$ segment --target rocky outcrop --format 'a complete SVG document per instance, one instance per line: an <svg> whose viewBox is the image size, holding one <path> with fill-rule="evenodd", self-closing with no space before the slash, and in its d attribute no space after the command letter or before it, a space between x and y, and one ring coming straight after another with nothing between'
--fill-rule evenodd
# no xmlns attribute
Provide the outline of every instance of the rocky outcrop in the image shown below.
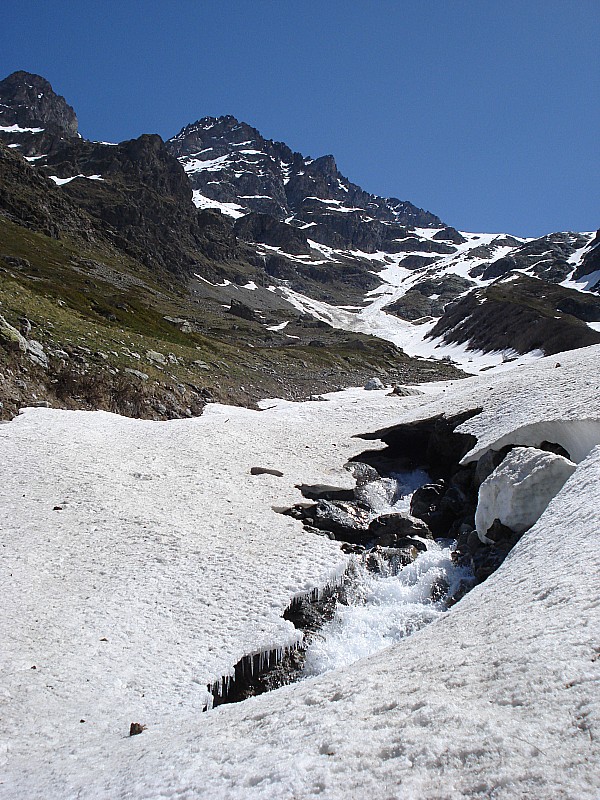
<svg viewBox="0 0 600 800"><path fill-rule="evenodd" d="M182 167L168 152L161 138L156 135L145 135L113 146L81 140L65 141L50 154L39 167L46 175L65 180L74 177L59 188L73 203L87 212L118 247L148 266L179 274L187 274L206 267L208 261L226 262L238 256L239 252L230 222L217 212L197 211L192 202L192 191Z"/></svg>
<svg viewBox="0 0 600 800"><path fill-rule="evenodd" d="M36 156L51 152L64 140L74 139L78 134L77 118L72 107L68 105L63 97L56 94L47 80L40 76L23 71L16 71L0 82L0 142L11 144L24 156Z"/></svg>
<svg viewBox="0 0 600 800"><path fill-rule="evenodd" d="M521 245L508 255L477 267L470 271L471 277L480 277L484 280L492 280L507 275L515 270L526 270L532 275L540 278L551 283L558 283L568 277L573 269L573 265L569 260L575 251L585 246L588 239L585 235L568 232L559 232L547 235Z"/></svg>
<svg viewBox="0 0 600 800"><path fill-rule="evenodd" d="M42 233L54 239L67 235L87 242L105 239L103 231L97 229L92 219L75 204L69 200L55 184L28 163L16 152L0 143L0 213L10 220L31 230Z"/></svg>
<svg viewBox="0 0 600 800"><path fill-rule="evenodd" d="M268 214L252 212L239 219L234 226L234 232L241 239L247 242L257 242L280 248L290 254L308 254L310 250L306 236L303 231L282 222Z"/></svg>
<svg viewBox="0 0 600 800"><path fill-rule="evenodd" d="M36 127L48 128L68 138L76 137L78 133L77 117L72 107L68 105L64 98L54 92L50 83L41 76L23 71L16 71L0 82L0 126Z"/></svg>
<svg viewBox="0 0 600 800"><path fill-rule="evenodd" d="M415 287L410 289L399 299L385 308L386 312L391 313L401 318L413 321L428 316L438 317L442 315L449 304L465 293L474 286L474 282L458 276L450 275L439 278L427 278L418 282Z"/></svg>
<svg viewBox="0 0 600 800"><path fill-rule="evenodd" d="M372 253L393 232L381 224L400 226L444 227L438 217L398 198L383 198L366 192L339 173L334 157L329 155L313 159L294 152L283 143L265 139L258 130L229 116L215 118L207 117L187 126L167 143L169 150L183 165L193 188L205 198L220 203L232 203L243 211L269 215L306 231L309 238L332 247L361 249ZM297 247L297 242L293 238L289 241Z"/></svg>
<svg viewBox="0 0 600 800"><path fill-rule="evenodd" d="M577 280L588 277L592 278L596 272L600 272L600 229L590 244L590 247L584 255L581 263L574 273L573 277ZM600 274L591 280L588 288L594 291L600 291Z"/></svg>
<svg viewBox="0 0 600 800"><path fill-rule="evenodd" d="M600 301L594 295L587 295L525 275L517 274L498 281L489 286L475 290L450 305L430 333L430 338L440 337L447 343L467 344L470 349L487 352L511 350L521 354L538 350L548 355L600 342L600 333L586 325L587 321L600 321Z"/></svg>

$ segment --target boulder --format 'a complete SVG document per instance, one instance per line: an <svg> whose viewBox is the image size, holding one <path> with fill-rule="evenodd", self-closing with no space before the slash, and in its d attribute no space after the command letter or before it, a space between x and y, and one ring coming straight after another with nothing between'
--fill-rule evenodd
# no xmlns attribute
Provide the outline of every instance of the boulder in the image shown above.
<svg viewBox="0 0 600 800"><path fill-rule="evenodd" d="M385 388L384 385L380 379L376 377L372 377L365 382L364 389L367 390L380 390Z"/></svg>
<svg viewBox="0 0 600 800"><path fill-rule="evenodd" d="M368 531L380 546L414 546L421 550L426 550L426 546L421 542L411 540L407 542L407 537L418 537L431 539L432 535L427 525L421 520L406 515L393 513L379 516L369 524Z"/></svg>
<svg viewBox="0 0 600 800"><path fill-rule="evenodd" d="M480 488L475 518L477 532L481 541L488 545L494 541L486 535L496 520L516 533L520 534L532 527L544 511L553 497L557 494L576 468L575 464L562 456L535 448L517 447L510 451L501 463L482 484Z"/></svg>
<svg viewBox="0 0 600 800"><path fill-rule="evenodd" d="M6 321L4 317L0 315L0 342L7 350L16 351L27 352L27 342L24 336L15 328Z"/></svg>
<svg viewBox="0 0 600 800"><path fill-rule="evenodd" d="M312 520L306 520L315 527L324 530L332 532L336 537L348 542L361 544L370 539L368 532L369 516L368 512L358 508L352 503L341 501L332 501L320 500L311 511Z"/></svg>

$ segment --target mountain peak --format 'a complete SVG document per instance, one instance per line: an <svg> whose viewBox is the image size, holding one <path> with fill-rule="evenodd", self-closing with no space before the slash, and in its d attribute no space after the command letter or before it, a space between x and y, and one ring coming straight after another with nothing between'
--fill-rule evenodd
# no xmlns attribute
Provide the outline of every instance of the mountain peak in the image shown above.
<svg viewBox="0 0 600 800"><path fill-rule="evenodd" d="M73 109L62 96L55 93L49 81L38 75L21 70L13 73L0 82L0 127L9 127L16 126L25 130L48 129L52 132L68 137L75 137L78 133L77 117Z"/></svg>

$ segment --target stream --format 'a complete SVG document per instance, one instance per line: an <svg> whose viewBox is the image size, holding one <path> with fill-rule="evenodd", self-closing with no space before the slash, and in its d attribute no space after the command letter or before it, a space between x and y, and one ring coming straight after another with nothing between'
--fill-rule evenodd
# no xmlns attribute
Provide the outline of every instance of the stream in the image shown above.
<svg viewBox="0 0 600 800"><path fill-rule="evenodd" d="M439 542L427 541L428 550L420 554L413 563L404 567L396 574L386 574L384 563L380 574L373 573L361 562L355 562L352 580L347 592L348 605L338 604L333 619L326 623L314 636L307 650L303 677L309 677L346 666L397 642L435 620L447 610L446 595L453 596L462 581L469 580L470 574L465 568L456 566L451 559L451 549L455 542Z"/></svg>
<svg viewBox="0 0 600 800"><path fill-rule="evenodd" d="M419 539L427 548L426 552L420 552L414 562L398 569L388 560L376 555L368 555L355 559L350 571L351 578L345 593L346 604L338 603L333 617L312 638L306 652L306 659L302 677L310 677L346 666L397 642L435 620L449 609L445 598L454 596L464 582L471 582L472 574L466 568L455 565L451 557L455 541ZM361 499L370 506L372 520L383 514L398 513L409 514L411 499L414 491L431 480L424 470L394 473L389 477L367 483L361 490Z"/></svg>

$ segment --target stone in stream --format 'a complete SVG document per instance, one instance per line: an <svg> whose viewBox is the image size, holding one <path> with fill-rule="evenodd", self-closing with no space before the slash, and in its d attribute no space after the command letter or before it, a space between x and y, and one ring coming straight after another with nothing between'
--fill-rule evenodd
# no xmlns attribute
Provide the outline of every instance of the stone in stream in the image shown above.
<svg viewBox="0 0 600 800"><path fill-rule="evenodd" d="M416 536L432 540L432 534L428 527L422 520L402 514L393 513L379 516L370 523L368 530L373 539L377 540L377 545L388 547L405 546L399 542L407 541L407 537ZM423 551L427 549L423 542L415 541L414 546ZM413 545L412 539L408 544Z"/></svg>

